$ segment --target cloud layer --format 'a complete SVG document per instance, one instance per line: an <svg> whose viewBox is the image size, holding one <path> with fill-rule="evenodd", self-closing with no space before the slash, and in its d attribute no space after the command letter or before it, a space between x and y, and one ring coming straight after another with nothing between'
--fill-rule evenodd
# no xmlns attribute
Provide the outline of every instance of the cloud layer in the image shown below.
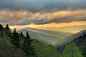
<svg viewBox="0 0 86 57"><path fill-rule="evenodd" d="M8 23L12 25L25 25L33 23L36 24L45 24L54 22L57 23L67 22L78 21L86 21L86 9L77 9L79 10L75 10L71 11L73 10L58 11L50 13L40 13L42 12L33 13L29 11L17 11L5 10L1 10L0 13L0 22Z"/></svg>
<svg viewBox="0 0 86 57"><path fill-rule="evenodd" d="M86 0L0 0L0 23L4 24L8 23L10 25L25 25L33 23L36 24L46 24L54 22L57 23L67 22L78 21L86 21Z"/></svg>
<svg viewBox="0 0 86 57"><path fill-rule="evenodd" d="M48 9L49 10L54 8L63 9L67 9L68 7L77 8L86 8L86 0L0 0L0 9L6 9L19 10L24 9L29 10L35 12L40 11L42 9Z"/></svg>

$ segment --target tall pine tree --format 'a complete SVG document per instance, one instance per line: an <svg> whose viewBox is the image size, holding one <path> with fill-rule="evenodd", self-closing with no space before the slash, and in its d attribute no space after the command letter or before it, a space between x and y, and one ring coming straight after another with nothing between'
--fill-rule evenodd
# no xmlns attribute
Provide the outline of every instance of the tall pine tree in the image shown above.
<svg viewBox="0 0 86 57"><path fill-rule="evenodd" d="M6 34L7 34L10 35L8 34L12 31L11 30L8 24L7 24L5 28Z"/></svg>
<svg viewBox="0 0 86 57"><path fill-rule="evenodd" d="M21 38L23 38L23 33L21 31Z"/></svg>
<svg viewBox="0 0 86 57"><path fill-rule="evenodd" d="M34 52L34 48L35 47L31 46L32 40L31 40L29 35L27 30L26 35L26 37L24 39L23 48L27 55L28 56L32 56L36 57L35 50Z"/></svg>
<svg viewBox="0 0 86 57"><path fill-rule="evenodd" d="M10 31L9 25L7 23L6 28L6 30Z"/></svg>
<svg viewBox="0 0 86 57"><path fill-rule="evenodd" d="M17 46L17 49L20 45L19 35L16 31L16 27L14 30L12 41L13 44Z"/></svg>

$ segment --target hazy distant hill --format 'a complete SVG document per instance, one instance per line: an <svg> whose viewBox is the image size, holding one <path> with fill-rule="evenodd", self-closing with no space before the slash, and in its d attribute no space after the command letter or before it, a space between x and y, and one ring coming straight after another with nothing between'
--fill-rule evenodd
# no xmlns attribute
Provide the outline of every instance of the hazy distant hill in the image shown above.
<svg viewBox="0 0 86 57"><path fill-rule="evenodd" d="M58 28L59 31L70 32L70 33L74 32L78 32L84 30L86 30L86 25L75 25L73 26L69 26Z"/></svg>
<svg viewBox="0 0 86 57"><path fill-rule="evenodd" d="M86 34L86 30L83 30L79 32L74 34L67 37L55 44L56 47L57 45L57 47L65 44L77 38L78 37L83 35Z"/></svg>
<svg viewBox="0 0 86 57"><path fill-rule="evenodd" d="M45 44L45 45L49 45L49 43L45 40L41 38L34 34L29 34L31 39L36 39L41 42Z"/></svg>
<svg viewBox="0 0 86 57"><path fill-rule="evenodd" d="M76 25L72 26L67 26L58 28L54 27L52 27L44 28L47 30L52 30L52 29L56 31L59 31L72 33L76 33L83 30L86 30L86 25ZM49 29L49 28L50 28L51 29Z"/></svg>
<svg viewBox="0 0 86 57"><path fill-rule="evenodd" d="M47 35L52 36L59 38L64 38L70 35L71 35L71 33L59 31L52 31L39 29L27 27L26 29L25 27L26 30L35 32Z"/></svg>
<svg viewBox="0 0 86 57"><path fill-rule="evenodd" d="M59 41L60 40L62 39L60 38L59 38L47 35L35 32L31 31L29 31L28 32L30 35L33 34L38 36L38 38L36 37L34 37L35 40L35 38L43 41L49 44L52 44ZM24 30L17 31L20 33L22 31L25 35L27 30L23 29ZM32 37L33 39L33 36Z"/></svg>
<svg viewBox="0 0 86 57"><path fill-rule="evenodd" d="M60 27L56 28L58 27L50 27L38 28L36 29L43 29L53 31L58 31L71 33L75 33L79 32L83 30L86 30L86 25L73 25L75 26L70 26Z"/></svg>
<svg viewBox="0 0 86 57"><path fill-rule="evenodd" d="M38 29L32 28L27 28L23 29L19 31L18 32L20 33L22 31L25 35L27 30L30 35L32 37L30 38L37 39L40 41L44 42L46 44L47 43L48 44L52 44L53 45L64 38L72 34L70 33L64 32L60 32L50 31Z"/></svg>

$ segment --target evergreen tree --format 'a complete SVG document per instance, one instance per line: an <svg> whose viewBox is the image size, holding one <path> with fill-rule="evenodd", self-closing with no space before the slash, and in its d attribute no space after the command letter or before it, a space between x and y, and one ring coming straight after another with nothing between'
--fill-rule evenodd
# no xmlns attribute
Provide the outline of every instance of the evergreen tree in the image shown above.
<svg viewBox="0 0 86 57"><path fill-rule="evenodd" d="M0 23L0 31L1 29L2 31L3 27Z"/></svg>
<svg viewBox="0 0 86 57"><path fill-rule="evenodd" d="M44 57L43 54L44 56L43 51L45 47L45 44L44 44L40 42L41 43L38 43L34 46L35 48L36 53L37 57Z"/></svg>
<svg viewBox="0 0 86 57"><path fill-rule="evenodd" d="M32 40L31 40L29 35L27 30L26 35L26 37L24 39L23 48L27 55L28 56L35 56L36 57L35 50L34 52L34 48L35 47L31 46Z"/></svg>
<svg viewBox="0 0 86 57"><path fill-rule="evenodd" d="M62 53L62 57L82 57L81 52L80 53L79 49L74 42L69 42L71 43L67 43L69 44L67 45Z"/></svg>
<svg viewBox="0 0 86 57"><path fill-rule="evenodd" d="M6 28L8 30L10 30L9 25L7 23Z"/></svg>
<svg viewBox="0 0 86 57"><path fill-rule="evenodd" d="M12 38L12 43L17 46L17 49L20 45L19 35L16 31L16 30L15 28L14 31Z"/></svg>
<svg viewBox="0 0 86 57"><path fill-rule="evenodd" d="M82 53L83 57L86 57L86 45L85 43L82 49Z"/></svg>
<svg viewBox="0 0 86 57"><path fill-rule="evenodd" d="M16 35L16 28L14 28L14 32Z"/></svg>
<svg viewBox="0 0 86 57"><path fill-rule="evenodd" d="M23 33L21 31L21 38L23 38Z"/></svg>
<svg viewBox="0 0 86 57"><path fill-rule="evenodd" d="M9 35L9 34L11 31L11 30L8 25L8 23L5 28L6 34Z"/></svg>

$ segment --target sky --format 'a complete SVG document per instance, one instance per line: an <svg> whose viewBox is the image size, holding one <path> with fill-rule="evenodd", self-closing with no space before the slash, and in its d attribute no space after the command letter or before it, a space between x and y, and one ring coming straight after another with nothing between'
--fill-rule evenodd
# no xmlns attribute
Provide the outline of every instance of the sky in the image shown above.
<svg viewBox="0 0 86 57"><path fill-rule="evenodd" d="M58 31L60 30L55 29L54 28L59 28L64 27L66 28L68 26L80 26L80 27L84 25L85 27L86 23L86 0L0 0L0 23L4 25L9 24L11 28L16 28L14 27L21 29L26 27L30 27L40 29L49 30ZM49 29L50 28L52 28L54 29ZM74 30L73 32L75 33ZM83 30L82 28L81 30Z"/></svg>

